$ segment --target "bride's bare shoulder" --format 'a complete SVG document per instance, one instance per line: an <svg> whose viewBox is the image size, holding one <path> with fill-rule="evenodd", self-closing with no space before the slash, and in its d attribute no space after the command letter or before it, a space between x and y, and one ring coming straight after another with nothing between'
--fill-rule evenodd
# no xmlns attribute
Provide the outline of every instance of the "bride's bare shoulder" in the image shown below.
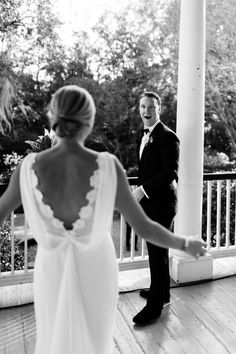
<svg viewBox="0 0 236 354"><path fill-rule="evenodd" d="M44 151L37 154L36 159L36 165L38 170L45 171L49 171L54 170L54 171L63 169L64 171L68 170L72 170L76 171L77 170L81 171L81 169L90 171L91 169L96 168L98 158L101 153L88 149L84 149L72 151L61 150L52 148Z"/></svg>

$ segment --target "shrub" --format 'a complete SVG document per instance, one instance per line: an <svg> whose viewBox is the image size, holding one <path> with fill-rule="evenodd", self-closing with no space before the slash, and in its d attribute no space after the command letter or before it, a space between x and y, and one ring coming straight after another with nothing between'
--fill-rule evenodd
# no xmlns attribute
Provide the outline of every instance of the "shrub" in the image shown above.
<svg viewBox="0 0 236 354"><path fill-rule="evenodd" d="M1 244L0 248L1 254L0 261L1 272L7 271L11 271L12 270L11 259L11 225L9 221L6 221L5 223L0 230L0 234ZM14 270L19 270L24 269L24 251L15 241L14 243Z"/></svg>

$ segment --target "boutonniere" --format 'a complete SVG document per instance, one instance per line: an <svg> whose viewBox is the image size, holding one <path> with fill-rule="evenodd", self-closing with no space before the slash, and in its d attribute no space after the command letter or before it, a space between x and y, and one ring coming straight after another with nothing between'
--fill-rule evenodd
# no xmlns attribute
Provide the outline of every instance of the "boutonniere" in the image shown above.
<svg viewBox="0 0 236 354"><path fill-rule="evenodd" d="M150 136L148 141L148 145L149 144L153 143L154 140L152 136Z"/></svg>
<svg viewBox="0 0 236 354"><path fill-rule="evenodd" d="M153 136L147 135L147 138L145 142L145 146L153 143L154 139L153 140Z"/></svg>

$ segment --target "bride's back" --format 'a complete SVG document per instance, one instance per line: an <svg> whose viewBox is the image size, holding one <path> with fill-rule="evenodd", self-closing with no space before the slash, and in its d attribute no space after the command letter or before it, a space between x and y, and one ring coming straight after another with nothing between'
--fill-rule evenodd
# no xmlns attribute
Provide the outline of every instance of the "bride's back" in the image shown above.
<svg viewBox="0 0 236 354"><path fill-rule="evenodd" d="M37 154L33 167L37 181L37 188L41 193L43 197L41 202L51 208L55 217L62 221L67 229L73 228L73 223L78 220L80 210L88 203L87 195L91 188L90 178L98 168L97 158L98 154L84 147L84 141L91 131L93 126L96 109L92 97L86 90L74 85L69 85L59 89L52 97L49 107L48 115L50 124L56 135L57 139L57 143L53 148Z"/></svg>
<svg viewBox="0 0 236 354"><path fill-rule="evenodd" d="M37 155L33 168L38 180L37 189L42 193L44 204L49 205L54 212L54 216L64 222L64 226L69 229L72 228L72 224L78 219L78 215L81 209L82 208L87 205L88 201L86 198L89 192L92 188L91 183L91 178L98 169L98 154L75 143L70 145L60 144L51 149Z"/></svg>

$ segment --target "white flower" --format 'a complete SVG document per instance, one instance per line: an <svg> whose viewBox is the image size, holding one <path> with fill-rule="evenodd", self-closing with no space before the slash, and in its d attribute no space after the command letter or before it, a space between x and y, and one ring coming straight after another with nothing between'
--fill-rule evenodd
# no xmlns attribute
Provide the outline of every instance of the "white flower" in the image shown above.
<svg viewBox="0 0 236 354"><path fill-rule="evenodd" d="M146 134L145 134L142 139L143 139L144 144L146 145L152 143L153 143L153 138L154 137L150 136L150 132Z"/></svg>
<svg viewBox="0 0 236 354"><path fill-rule="evenodd" d="M7 166L9 166L9 168L13 171L16 167L21 161L23 158L23 156L21 155L19 155L15 152L11 153L13 154L9 154L3 155L4 164Z"/></svg>

